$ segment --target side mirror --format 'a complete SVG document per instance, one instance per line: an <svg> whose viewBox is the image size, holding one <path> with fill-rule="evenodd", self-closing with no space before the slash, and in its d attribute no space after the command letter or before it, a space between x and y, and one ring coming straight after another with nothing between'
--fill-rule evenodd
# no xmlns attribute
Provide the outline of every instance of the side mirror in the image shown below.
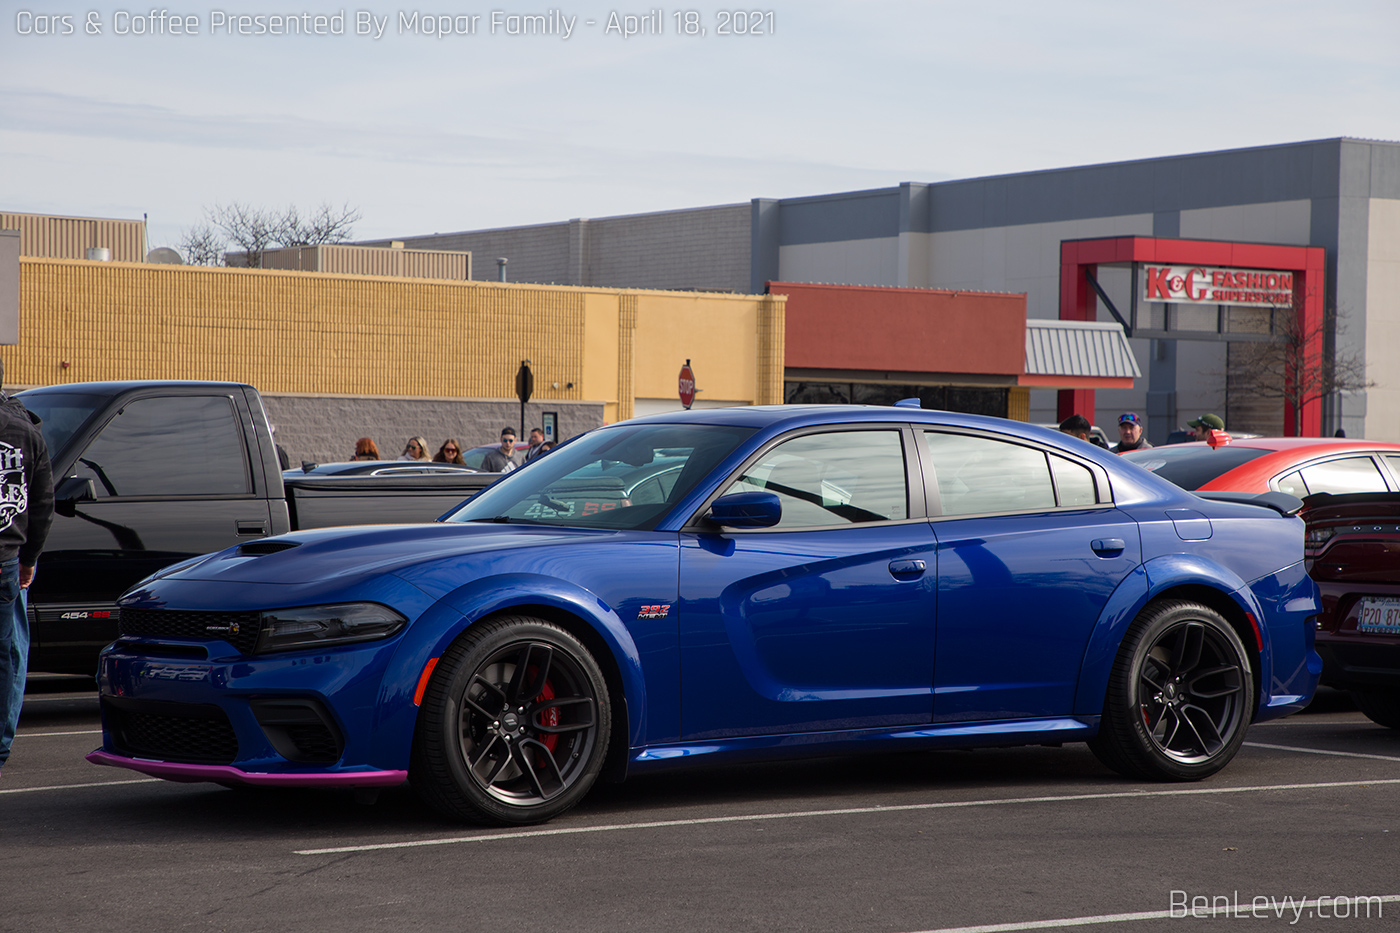
<svg viewBox="0 0 1400 933"><path fill-rule="evenodd" d="M781 519L781 502L776 494L764 491L752 491L729 494L716 499L712 504L708 516L711 521L724 527L741 528L760 528L775 526Z"/></svg>
<svg viewBox="0 0 1400 933"><path fill-rule="evenodd" d="M91 478L82 478L75 476L70 476L63 479L57 486L54 493L55 501L55 511L65 517L71 517L75 514L77 503L95 501L96 497L94 483Z"/></svg>

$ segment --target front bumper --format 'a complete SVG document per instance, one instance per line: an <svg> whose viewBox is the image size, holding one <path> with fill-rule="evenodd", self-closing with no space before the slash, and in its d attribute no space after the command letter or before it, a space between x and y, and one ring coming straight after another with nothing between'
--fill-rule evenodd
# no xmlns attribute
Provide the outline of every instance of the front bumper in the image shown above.
<svg viewBox="0 0 1400 933"><path fill-rule="evenodd" d="M379 726L384 717L382 683L395 641L250 658L192 646L187 656L169 653L169 645L124 638L104 651L97 671L103 723L103 746L87 757L95 764L122 767L170 780L285 786L380 787L402 783L407 777L406 742L388 741Z"/></svg>

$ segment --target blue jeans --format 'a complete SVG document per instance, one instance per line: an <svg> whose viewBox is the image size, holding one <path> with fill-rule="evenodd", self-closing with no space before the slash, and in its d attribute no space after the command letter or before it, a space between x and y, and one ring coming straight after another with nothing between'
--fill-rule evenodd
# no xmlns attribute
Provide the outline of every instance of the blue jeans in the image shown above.
<svg viewBox="0 0 1400 933"><path fill-rule="evenodd" d="M0 563L0 766L8 759L24 696L30 640L30 633L27 612L27 592L19 587L19 563L17 558Z"/></svg>

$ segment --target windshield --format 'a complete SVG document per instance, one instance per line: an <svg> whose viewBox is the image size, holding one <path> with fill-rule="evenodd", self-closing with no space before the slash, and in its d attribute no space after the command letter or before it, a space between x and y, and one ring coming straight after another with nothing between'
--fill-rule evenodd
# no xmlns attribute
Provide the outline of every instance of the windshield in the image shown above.
<svg viewBox="0 0 1400 933"><path fill-rule="evenodd" d="M1266 449L1243 447L1231 445L1213 449L1208 446L1192 447L1161 447L1131 451L1123 454L1123 458L1187 490L1197 490L1232 469L1272 451Z"/></svg>
<svg viewBox="0 0 1400 933"><path fill-rule="evenodd" d="M103 397L72 393L42 393L21 393L15 397L30 411L42 419L41 431L51 458L57 458L71 438L106 401Z"/></svg>
<svg viewBox="0 0 1400 933"><path fill-rule="evenodd" d="M503 522L635 530L649 530L725 458L753 433L752 429L713 425L647 424L604 428L572 441L487 488L445 520L451 522Z"/></svg>

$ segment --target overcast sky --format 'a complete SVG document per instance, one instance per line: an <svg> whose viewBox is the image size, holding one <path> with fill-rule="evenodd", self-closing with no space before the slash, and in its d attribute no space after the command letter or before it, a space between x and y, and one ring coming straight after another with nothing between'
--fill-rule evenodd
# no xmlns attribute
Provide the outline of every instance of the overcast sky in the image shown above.
<svg viewBox="0 0 1400 933"><path fill-rule="evenodd" d="M269 207L349 204L362 212L356 238L392 237L729 203L1340 136L1400 140L1400 4L1393 0L1133 3L1123 0L926 0L922 2L771 2L727 23L751 34L721 35L727 7L693 4L690 36L675 8L567 2L491 6L455 0L170 0L139 6L102 0L0 0L0 210L120 218L149 216L150 246L173 245L207 206L237 202ZM240 35L237 15L248 32L275 28L274 14L304 14L344 27L341 35ZM659 11L661 35L609 32L609 16ZM422 35L429 16L476 16L472 35ZM510 35L512 14L550 14L552 34ZM176 15L198 35L175 35L170 20Z"/></svg>

